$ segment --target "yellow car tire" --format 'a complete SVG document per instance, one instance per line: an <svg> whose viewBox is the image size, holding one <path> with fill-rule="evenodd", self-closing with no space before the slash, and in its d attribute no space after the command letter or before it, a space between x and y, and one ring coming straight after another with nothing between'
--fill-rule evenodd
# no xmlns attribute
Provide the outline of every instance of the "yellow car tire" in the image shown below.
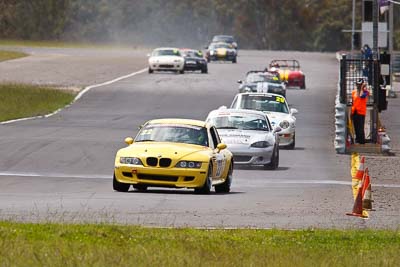
<svg viewBox="0 0 400 267"><path fill-rule="evenodd" d="M209 194L211 190L212 186L212 166L210 162L206 178L203 186L199 188L195 188L195 193L198 194Z"/></svg>
<svg viewBox="0 0 400 267"><path fill-rule="evenodd" d="M224 182L225 183L220 184L215 186L215 191L218 193L229 193L232 181L233 168L233 164L231 163L227 176Z"/></svg>
<svg viewBox="0 0 400 267"><path fill-rule="evenodd" d="M116 178L114 173L113 180L113 188L115 191L122 192L128 192L130 187L130 184L122 183L120 183Z"/></svg>

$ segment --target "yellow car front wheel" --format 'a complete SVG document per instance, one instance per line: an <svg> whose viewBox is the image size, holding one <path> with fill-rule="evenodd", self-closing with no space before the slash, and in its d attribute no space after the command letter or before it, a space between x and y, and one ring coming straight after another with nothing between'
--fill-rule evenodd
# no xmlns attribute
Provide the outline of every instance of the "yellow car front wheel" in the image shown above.
<svg viewBox="0 0 400 267"><path fill-rule="evenodd" d="M113 188L115 191L122 192L127 192L129 190L130 186L130 184L122 183L120 183L116 178L114 173L113 180Z"/></svg>
<svg viewBox="0 0 400 267"><path fill-rule="evenodd" d="M212 186L212 166L210 162L206 178L203 186L199 188L195 188L195 193L198 194L209 194L211 190Z"/></svg>
<svg viewBox="0 0 400 267"><path fill-rule="evenodd" d="M215 186L215 191L218 193L229 193L232 181L233 169L233 164L231 163L227 176L224 182L225 183L220 184Z"/></svg>

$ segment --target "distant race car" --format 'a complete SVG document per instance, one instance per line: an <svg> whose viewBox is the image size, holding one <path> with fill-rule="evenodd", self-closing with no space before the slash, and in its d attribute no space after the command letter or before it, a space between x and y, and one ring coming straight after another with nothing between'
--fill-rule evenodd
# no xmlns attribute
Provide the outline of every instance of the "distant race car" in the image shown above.
<svg viewBox="0 0 400 267"><path fill-rule="evenodd" d="M218 43L212 43L208 46L206 54L206 58L208 62L213 61L230 61L233 63L237 63L237 51L232 45L225 43L220 42Z"/></svg>
<svg viewBox="0 0 400 267"><path fill-rule="evenodd" d="M277 94L265 93L240 93L235 96L230 108L239 109L250 109L265 112L273 127L279 126L282 129L279 133L279 145L291 149L295 149L296 137L295 131L296 129L296 118L294 115L298 113L297 109L291 108L290 110L285 98L285 97Z"/></svg>
<svg viewBox="0 0 400 267"><path fill-rule="evenodd" d="M246 110L221 108L210 112L206 120L217 128L222 140L229 148L233 155L235 165L262 165L269 169L277 169L279 165L279 139L277 132L280 131L279 126L273 129L267 117L263 112L252 110Z"/></svg>
<svg viewBox="0 0 400 267"><path fill-rule="evenodd" d="M251 71L247 72L246 77L244 81L238 79L239 87L239 92L265 92L274 93L286 96L286 85L280 80L279 75L272 73L264 71L260 71L254 70L256 71Z"/></svg>
<svg viewBox="0 0 400 267"><path fill-rule="evenodd" d="M269 65L268 71L273 72L278 72L282 81L286 83L287 87L298 87L301 89L306 89L305 74L301 71L299 62L296 60L273 60Z"/></svg>
<svg viewBox="0 0 400 267"><path fill-rule="evenodd" d="M178 72L182 74L184 73L184 59L180 52L178 48L156 48L152 53L147 56L149 56L148 63L149 64L148 71L149 73L153 73L155 71L171 71Z"/></svg>
<svg viewBox="0 0 400 267"><path fill-rule="evenodd" d="M114 168L113 189L122 192L128 191L131 185L136 190L145 191L149 187L193 188L196 193L208 194L214 185L216 192L226 193L230 191L233 169L233 158L231 153L222 142L215 127L203 121L182 119L157 119L146 122L134 139L130 137L124 139L128 146L119 150L115 158Z"/></svg>
<svg viewBox="0 0 400 267"><path fill-rule="evenodd" d="M234 49L238 49L238 45L233 36L229 35L216 35L212 38L212 42L215 43L222 42L230 44Z"/></svg>
<svg viewBox="0 0 400 267"><path fill-rule="evenodd" d="M185 61L184 66L184 70L193 71L199 70L203 73L208 73L208 67L207 60L203 57L203 53L201 51L192 49L181 49L181 53L183 56Z"/></svg>

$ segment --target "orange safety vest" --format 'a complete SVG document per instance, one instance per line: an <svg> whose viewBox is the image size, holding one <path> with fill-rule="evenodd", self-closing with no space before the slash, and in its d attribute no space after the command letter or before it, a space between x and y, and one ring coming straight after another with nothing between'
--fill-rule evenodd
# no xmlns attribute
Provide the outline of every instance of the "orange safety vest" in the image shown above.
<svg viewBox="0 0 400 267"><path fill-rule="evenodd" d="M352 115L356 112L360 115L366 115L367 108L367 104L368 96L364 98L362 98L357 94L357 90L353 90L352 93L352 101L353 99L352 109L351 111Z"/></svg>

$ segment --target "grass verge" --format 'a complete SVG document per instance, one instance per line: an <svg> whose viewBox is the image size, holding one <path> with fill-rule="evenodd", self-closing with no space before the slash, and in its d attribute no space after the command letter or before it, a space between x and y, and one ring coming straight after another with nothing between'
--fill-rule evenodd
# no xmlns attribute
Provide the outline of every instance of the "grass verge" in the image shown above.
<svg viewBox="0 0 400 267"><path fill-rule="evenodd" d="M38 86L22 84L0 84L0 121L5 121L22 118L36 116L45 115L55 111L67 105L72 102L75 96L75 92L60 90L44 86Z"/></svg>
<svg viewBox="0 0 400 267"><path fill-rule="evenodd" d="M80 42L54 41L50 41L42 40L44 41L21 40L0 40L0 46L28 47L34 47L43 48L47 47L60 48L88 48L111 49L115 48L128 49L136 48L137 49L142 48L137 46L132 47L132 45L125 44L119 43L102 43Z"/></svg>
<svg viewBox="0 0 400 267"><path fill-rule="evenodd" d="M3 266L397 266L400 259L400 231L351 230L347 231L333 230L302 230L294 231L272 230L222 230L169 229L145 228L134 226L100 225L36 224L27 224L7 222L0 222L0 258Z"/></svg>
<svg viewBox="0 0 400 267"><path fill-rule="evenodd" d="M4 61L9 60L15 59L28 56L28 54L21 52L12 51L8 51L0 50L0 62Z"/></svg>

